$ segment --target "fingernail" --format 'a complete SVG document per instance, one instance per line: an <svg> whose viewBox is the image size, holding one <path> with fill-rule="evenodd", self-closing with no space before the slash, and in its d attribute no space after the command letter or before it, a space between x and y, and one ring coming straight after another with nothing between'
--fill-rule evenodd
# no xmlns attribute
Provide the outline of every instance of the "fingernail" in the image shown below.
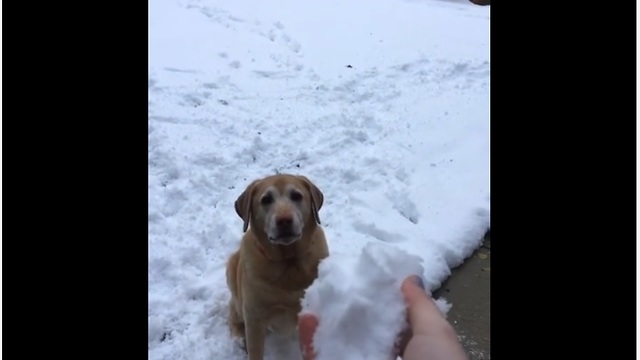
<svg viewBox="0 0 640 360"><path fill-rule="evenodd" d="M425 287L424 282L421 276L417 275L416 274L413 278L416 285L420 287L423 290L425 290Z"/></svg>

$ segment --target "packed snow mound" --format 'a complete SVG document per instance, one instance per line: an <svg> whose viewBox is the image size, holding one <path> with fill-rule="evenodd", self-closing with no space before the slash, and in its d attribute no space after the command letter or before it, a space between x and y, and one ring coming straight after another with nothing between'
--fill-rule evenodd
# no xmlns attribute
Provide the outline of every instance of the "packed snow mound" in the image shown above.
<svg viewBox="0 0 640 360"><path fill-rule="evenodd" d="M319 325L314 336L314 348L317 354L317 360L341 359L364 360L384 360L393 359L393 348L398 335L408 325L406 319L406 306L400 288L405 278L411 275L423 276L424 270L421 257L406 252L394 246L375 242L367 243L357 258L346 254L334 254L322 261L319 267L319 275L315 282L308 288L302 301L302 314L311 313L318 317ZM446 303L441 300L437 303L444 314L450 308Z"/></svg>

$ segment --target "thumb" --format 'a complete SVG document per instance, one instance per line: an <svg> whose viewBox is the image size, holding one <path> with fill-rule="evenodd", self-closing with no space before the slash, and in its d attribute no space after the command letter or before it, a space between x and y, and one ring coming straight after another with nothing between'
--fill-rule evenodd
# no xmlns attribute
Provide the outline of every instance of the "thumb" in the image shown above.
<svg viewBox="0 0 640 360"><path fill-rule="evenodd" d="M313 345L313 338L316 330L319 323L318 319L315 315L311 314L304 314L299 317L298 322L299 335L300 345L302 349L304 360L313 360L315 356Z"/></svg>
<svg viewBox="0 0 640 360"><path fill-rule="evenodd" d="M422 279L418 276L413 275L406 278L401 285L401 290L408 305L408 314L410 326L414 335L421 334L426 335L429 331L431 324L443 321L445 318L429 294L425 291Z"/></svg>

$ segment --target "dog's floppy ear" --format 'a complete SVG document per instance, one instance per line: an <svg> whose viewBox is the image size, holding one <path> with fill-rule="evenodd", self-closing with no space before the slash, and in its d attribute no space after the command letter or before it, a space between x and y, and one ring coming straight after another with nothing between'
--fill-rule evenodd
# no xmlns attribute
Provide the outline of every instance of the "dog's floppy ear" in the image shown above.
<svg viewBox="0 0 640 360"><path fill-rule="evenodd" d="M307 178L304 176L298 176L305 184L308 190L311 195L311 202L312 212L317 223L321 224L318 212L321 208L323 204L324 198L323 194L318 187L314 184Z"/></svg>
<svg viewBox="0 0 640 360"><path fill-rule="evenodd" d="M246 232L248 228L251 216L252 200L255 192L255 188L259 181L260 180L256 180L250 183L241 195L237 199L235 202L235 209L238 215L243 221L243 232Z"/></svg>

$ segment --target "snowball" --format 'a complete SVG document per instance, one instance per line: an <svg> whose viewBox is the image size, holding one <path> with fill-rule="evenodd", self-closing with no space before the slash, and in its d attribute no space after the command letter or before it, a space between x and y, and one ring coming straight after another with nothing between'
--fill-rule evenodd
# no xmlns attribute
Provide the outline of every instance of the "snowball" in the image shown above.
<svg viewBox="0 0 640 360"><path fill-rule="evenodd" d="M318 317L319 324L313 339L314 349L317 354L317 360L341 359L358 360L385 360L394 359L393 352L398 334L408 326L406 319L406 306L400 288L403 281L408 275L423 275L422 259L391 245L371 242L365 245L359 257L337 254L333 254L320 263L318 277L307 290L302 300L302 314L311 313Z"/></svg>

